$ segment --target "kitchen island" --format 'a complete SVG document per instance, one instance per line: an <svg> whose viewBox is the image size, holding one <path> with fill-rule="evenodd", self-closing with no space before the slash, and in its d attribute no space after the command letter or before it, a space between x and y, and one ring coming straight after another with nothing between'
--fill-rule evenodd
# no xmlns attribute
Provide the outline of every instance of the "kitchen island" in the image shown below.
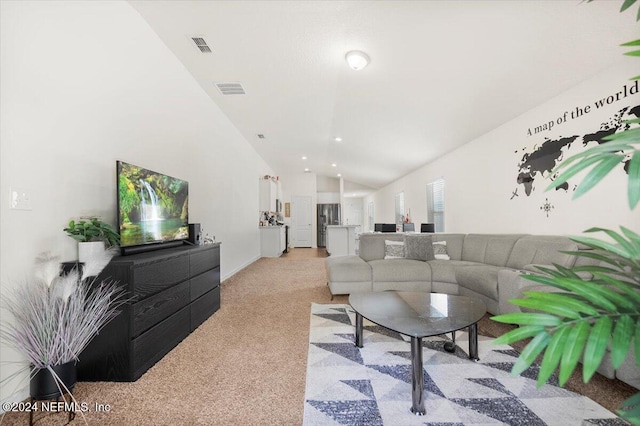
<svg viewBox="0 0 640 426"><path fill-rule="evenodd" d="M326 240L326 248L329 255L334 256L339 256L356 255L356 229L359 225L327 225Z"/></svg>

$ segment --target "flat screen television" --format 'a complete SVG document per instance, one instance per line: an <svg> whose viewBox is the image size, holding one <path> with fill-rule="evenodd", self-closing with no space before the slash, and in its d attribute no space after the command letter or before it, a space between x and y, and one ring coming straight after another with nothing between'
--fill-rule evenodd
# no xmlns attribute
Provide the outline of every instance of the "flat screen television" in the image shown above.
<svg viewBox="0 0 640 426"><path fill-rule="evenodd" d="M174 242L181 245L181 240L188 240L188 182L183 180L120 161L117 161L117 188L118 220L122 252L127 255L127 248L131 248L129 252L139 251L132 248L149 249L153 245L159 246L163 243Z"/></svg>

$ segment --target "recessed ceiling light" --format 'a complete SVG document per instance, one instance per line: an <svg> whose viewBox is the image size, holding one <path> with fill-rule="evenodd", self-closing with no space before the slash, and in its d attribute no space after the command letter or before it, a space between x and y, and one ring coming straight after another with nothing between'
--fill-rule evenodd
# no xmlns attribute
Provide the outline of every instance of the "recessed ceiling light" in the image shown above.
<svg viewBox="0 0 640 426"><path fill-rule="evenodd" d="M307 160L307 157L306 156L302 156L301 159L303 160Z"/></svg>
<svg viewBox="0 0 640 426"><path fill-rule="evenodd" d="M305 172L309 172L311 170L309 168L305 168L304 170Z"/></svg>
<svg viewBox="0 0 640 426"><path fill-rule="evenodd" d="M336 163L332 163L331 166L333 167L337 167L337 164Z"/></svg>
<svg viewBox="0 0 640 426"><path fill-rule="evenodd" d="M350 68L354 70L360 70L366 67L369 62L369 58L367 54L361 51L357 51L353 50L355 51L350 51L344 56Z"/></svg>
<svg viewBox="0 0 640 426"><path fill-rule="evenodd" d="M342 176L339 172L337 175L337 177L341 177Z"/></svg>
<svg viewBox="0 0 640 426"><path fill-rule="evenodd" d="M335 137L334 141L335 140L337 142L341 142L342 140L342 138L340 137Z"/></svg>

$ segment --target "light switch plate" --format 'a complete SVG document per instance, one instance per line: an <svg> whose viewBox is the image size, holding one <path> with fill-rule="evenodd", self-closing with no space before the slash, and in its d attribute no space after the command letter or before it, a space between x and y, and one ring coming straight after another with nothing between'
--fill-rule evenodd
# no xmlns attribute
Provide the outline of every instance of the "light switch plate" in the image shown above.
<svg viewBox="0 0 640 426"><path fill-rule="evenodd" d="M32 210L32 207L30 191L24 188L13 187L10 191L10 197L11 195L10 204L10 208L14 210Z"/></svg>

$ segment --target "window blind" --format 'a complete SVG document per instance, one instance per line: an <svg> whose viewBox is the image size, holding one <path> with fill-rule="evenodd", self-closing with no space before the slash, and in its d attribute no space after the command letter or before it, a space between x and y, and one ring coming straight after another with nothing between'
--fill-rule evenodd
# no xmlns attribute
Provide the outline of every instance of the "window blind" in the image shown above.
<svg viewBox="0 0 640 426"><path fill-rule="evenodd" d="M428 221L435 224L435 232L444 232L445 203L444 200L445 182L443 178L440 178L432 182L427 185L427 203Z"/></svg>

